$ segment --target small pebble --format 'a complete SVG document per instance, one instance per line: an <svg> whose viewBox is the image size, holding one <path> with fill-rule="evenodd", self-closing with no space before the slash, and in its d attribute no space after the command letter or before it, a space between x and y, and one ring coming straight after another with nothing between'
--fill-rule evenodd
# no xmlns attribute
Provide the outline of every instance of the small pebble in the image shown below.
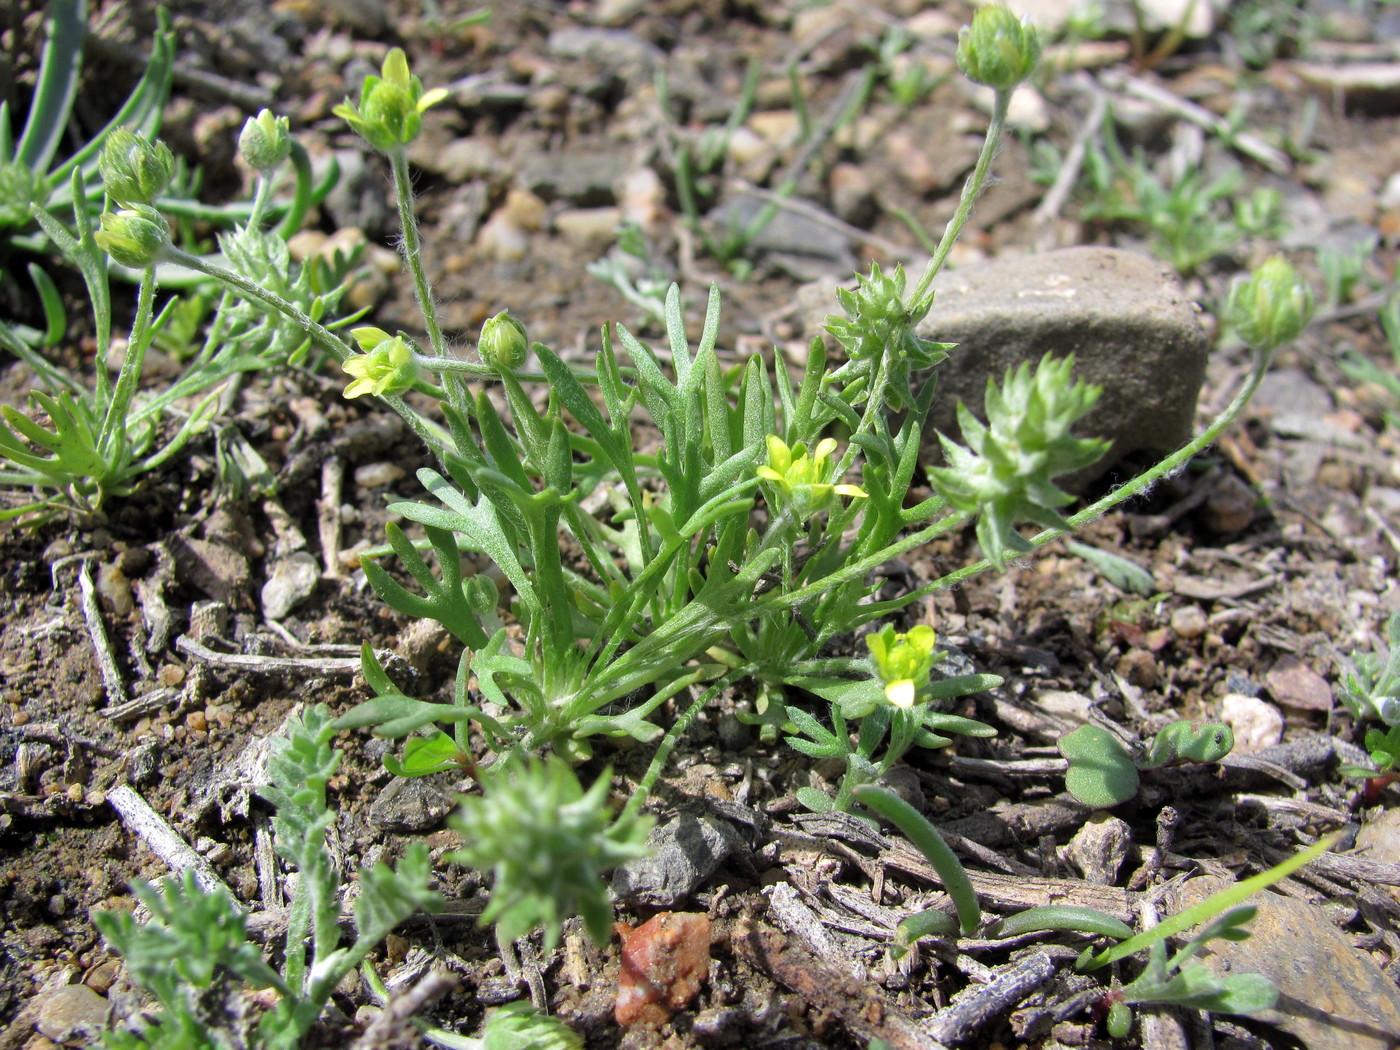
<svg viewBox="0 0 1400 1050"><path fill-rule="evenodd" d="M197 709L190 712L186 717L186 725L190 730L198 732L205 732L208 728L208 721L205 712Z"/></svg>
<svg viewBox="0 0 1400 1050"><path fill-rule="evenodd" d="M621 220L621 210L616 207L608 206L593 208L574 208L559 212L554 219L555 228L564 239L577 246L585 248L601 248L610 245L616 238L616 232Z"/></svg>
<svg viewBox="0 0 1400 1050"><path fill-rule="evenodd" d="M1204 611L1197 605L1182 606L1173 613L1171 621L1171 628L1180 639L1194 639L1205 633L1207 626L1207 619Z"/></svg>
<svg viewBox="0 0 1400 1050"><path fill-rule="evenodd" d="M399 480L405 476L405 471L403 467L396 463L386 461L363 465L355 470L354 475L355 485L360 488L375 488L388 486Z"/></svg>
<svg viewBox="0 0 1400 1050"><path fill-rule="evenodd" d="M88 970L84 978L86 985L100 995L104 995L115 982L120 971L120 962L115 959L105 959Z"/></svg>
<svg viewBox="0 0 1400 1050"><path fill-rule="evenodd" d="M1253 753L1281 742L1284 726L1283 716L1277 708L1263 700L1240 693L1229 693L1221 700L1220 719L1232 727L1235 737L1234 752L1240 754Z"/></svg>
<svg viewBox="0 0 1400 1050"><path fill-rule="evenodd" d="M490 257L499 261L512 262L523 259L528 249L529 241L529 234L503 210L496 213L484 223L478 232L476 242L479 248Z"/></svg>
<svg viewBox="0 0 1400 1050"><path fill-rule="evenodd" d="M1115 672L1140 689L1153 689L1158 682L1159 674L1157 662L1152 653L1145 649L1132 649L1123 655L1115 666Z"/></svg>
<svg viewBox="0 0 1400 1050"><path fill-rule="evenodd" d="M1267 688L1276 701L1286 706L1322 712L1330 711L1333 705L1333 692L1326 680L1296 657L1285 654L1265 676Z"/></svg>
<svg viewBox="0 0 1400 1050"><path fill-rule="evenodd" d="M1064 848L1064 856L1090 883L1106 886L1114 885L1132 842L1131 828L1125 821L1106 813L1098 813L1087 821Z"/></svg>
<svg viewBox="0 0 1400 1050"><path fill-rule="evenodd" d="M1244 480L1233 474L1225 474L1213 485L1203 510L1203 518L1208 528L1215 532L1228 535L1243 531L1253 522L1258 496Z"/></svg>
<svg viewBox="0 0 1400 1050"><path fill-rule="evenodd" d="M262 588L261 595L264 615L270 620L280 620L297 605L313 593L320 578L320 571L316 559L304 550L274 562L269 578Z"/></svg>

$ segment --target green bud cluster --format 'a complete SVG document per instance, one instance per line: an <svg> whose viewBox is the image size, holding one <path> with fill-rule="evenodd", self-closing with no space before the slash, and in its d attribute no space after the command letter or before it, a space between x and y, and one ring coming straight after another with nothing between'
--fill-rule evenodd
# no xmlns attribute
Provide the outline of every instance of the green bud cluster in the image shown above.
<svg viewBox="0 0 1400 1050"><path fill-rule="evenodd" d="M870 275L857 275L856 289L838 289L836 295L846 317L828 316L825 327L843 347L851 362L840 374L849 388L862 374L868 376L879 361L885 361L889 371L889 388L886 396L893 408L902 408L910 401L909 378L911 370L931 368L946 358L946 352L953 344L924 340L915 334L915 328L932 306L932 295L910 309L903 301L906 279L903 269L898 265L891 275L882 273L878 264L872 262Z"/></svg>
<svg viewBox="0 0 1400 1050"><path fill-rule="evenodd" d="M169 184L174 172L174 159L169 147L159 140L152 143L141 134L126 127L118 127L108 134L99 158L99 167L107 194L119 204L127 206L152 205Z"/></svg>
<svg viewBox="0 0 1400 1050"><path fill-rule="evenodd" d="M382 77L368 76L363 83L359 107L352 105L349 99L334 108L333 112L344 119L376 150L386 153L412 142L421 132L423 111L447 97L447 91L441 88L425 91L420 79L410 73L404 51L397 47L390 50L382 65Z"/></svg>
<svg viewBox="0 0 1400 1050"><path fill-rule="evenodd" d="M939 434L949 466L930 470L931 481L939 493L959 510L979 513L977 533L984 555L1000 568L1009 552L1027 552L1031 545L1013 529L1018 522L1030 521L1049 529L1069 527L1055 508L1069 504L1073 498L1052 483L1052 478L1087 466L1103 454L1109 442L1072 436L1069 428L1089 411L1102 391L1099 387L1071 381L1072 356L1058 361L1046 354L1033 375L1028 362L1007 373L1001 390L989 379L985 401L988 424L982 425L961 402L957 412L966 448Z"/></svg>
<svg viewBox="0 0 1400 1050"><path fill-rule="evenodd" d="M1029 77L1037 65L1041 52L1041 46L1035 29L1028 19L1019 19L1006 7L994 4L982 8L975 13L971 25L960 30L957 51L957 62L961 71L970 79L1002 91L1008 91Z"/></svg>
<svg viewBox="0 0 1400 1050"><path fill-rule="evenodd" d="M164 217L153 207L147 204L137 203L114 212L103 213L100 218L100 230L93 236L96 243L118 263L136 269L142 269L154 265L170 241L170 227Z"/></svg>
<svg viewBox="0 0 1400 1050"><path fill-rule="evenodd" d="M482 924L497 923L500 935L509 941L524 935L537 925L544 925L546 952L558 942L564 919L579 913L593 941L603 944L611 933L612 911L602 873L626 860L645 854L650 818L629 818L613 823L606 804L611 774L606 769L586 792L569 766L555 755L545 760L535 758L493 769L484 776L481 795L467 796L452 824L465 843L448 859L494 876L491 900L481 917Z"/></svg>
<svg viewBox="0 0 1400 1050"><path fill-rule="evenodd" d="M47 202L52 190L51 184L43 174L24 164L0 161L0 228L26 226L32 221L31 206L41 207Z"/></svg>
<svg viewBox="0 0 1400 1050"><path fill-rule="evenodd" d="M1227 321L1249 345L1267 355L1297 337L1311 319L1315 304L1312 291L1299 277L1294 268L1281 256L1273 256L1248 276L1237 279L1230 291L1225 311Z"/></svg>
<svg viewBox="0 0 1400 1050"><path fill-rule="evenodd" d="M378 396L401 393L412 387L419 377L420 370L415 353L402 334L391 336L384 330L370 325L353 329L350 334L365 352L350 358L341 363L342 370L353 378L344 391L344 397L353 398L369 393Z"/></svg>
<svg viewBox="0 0 1400 1050"><path fill-rule="evenodd" d="M257 116L247 119L239 137L239 152L246 163L259 172L267 172L276 168L288 158L292 145L288 118L275 116L269 109L262 109Z"/></svg>
<svg viewBox="0 0 1400 1050"><path fill-rule="evenodd" d="M526 331L522 323L509 315L509 310L504 310L484 322L478 342L478 351L483 361L503 372L513 371L525 362L529 349L529 342Z"/></svg>

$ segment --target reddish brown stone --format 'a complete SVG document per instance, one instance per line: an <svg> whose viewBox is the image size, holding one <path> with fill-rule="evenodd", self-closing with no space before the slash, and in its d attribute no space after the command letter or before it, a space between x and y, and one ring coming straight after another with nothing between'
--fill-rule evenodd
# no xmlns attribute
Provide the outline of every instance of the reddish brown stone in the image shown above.
<svg viewBox="0 0 1400 1050"><path fill-rule="evenodd" d="M615 924L623 943L615 1016L620 1025L627 1026L639 1023L660 1025L695 998L709 970L710 956L710 920L706 914L664 912L635 929L624 923Z"/></svg>

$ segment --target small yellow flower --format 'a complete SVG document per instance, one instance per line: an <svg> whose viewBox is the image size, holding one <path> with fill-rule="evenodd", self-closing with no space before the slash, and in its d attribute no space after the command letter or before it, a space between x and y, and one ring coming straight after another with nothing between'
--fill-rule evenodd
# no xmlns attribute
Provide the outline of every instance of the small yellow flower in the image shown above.
<svg viewBox="0 0 1400 1050"><path fill-rule="evenodd" d="M353 329L351 334L366 352L349 358L341 364L342 370L354 378L344 391L344 397L352 398L371 393L377 396L400 393L410 388L419 376L419 368L412 349L401 335L391 337L381 329L370 327Z"/></svg>
<svg viewBox="0 0 1400 1050"><path fill-rule="evenodd" d="M866 642L884 686L885 698L895 707L907 709L913 706L919 689L927 685L932 667L936 660L934 653L936 634L930 626L920 624L906 634L896 633L893 627L888 625L879 632L866 636Z"/></svg>
<svg viewBox="0 0 1400 1050"><path fill-rule="evenodd" d="M857 485L834 483L829 477L832 471L830 459L837 446L836 440L829 438L821 440L810 454L801 441L790 448L779 436L769 434L766 438L769 462L756 468L759 477L773 484L791 501L799 516L805 518L826 508L834 493L853 498L867 498L867 493Z"/></svg>

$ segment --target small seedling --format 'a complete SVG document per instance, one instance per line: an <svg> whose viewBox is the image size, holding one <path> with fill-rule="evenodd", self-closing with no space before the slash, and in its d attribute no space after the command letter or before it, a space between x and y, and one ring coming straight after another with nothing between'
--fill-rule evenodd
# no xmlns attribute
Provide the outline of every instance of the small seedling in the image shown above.
<svg viewBox="0 0 1400 1050"><path fill-rule="evenodd" d="M159 887L137 882L133 889L152 917L143 925L126 912L97 912L93 922L128 967L135 982L156 997L162 1012L133 1031L109 1032L103 1044L114 1050L177 1050L188 1047L247 1047L262 1050L297 1050L317 1025L335 989L396 926L414 913L440 911L444 899L429 887L431 873L427 847L418 842L408 847L396 868L383 863L360 871L354 909L356 934L350 945L342 946L339 926L342 879L325 839L338 814L327 800L327 785L342 756L329 743L336 730L325 708L316 706L290 722L266 765L269 782L258 793L274 806L273 837L275 852L296 871L281 965L275 970L247 938L245 910L224 891L202 889L192 874ZM257 1005L246 989L271 989L272 995Z"/></svg>
<svg viewBox="0 0 1400 1050"><path fill-rule="evenodd" d="M1120 804L1135 795L1140 781L1139 771L1154 769L1177 762L1219 762L1234 746L1233 732L1227 724L1178 721L1159 731L1144 748L1129 748L1112 733L1097 725L1084 725L1063 737L1058 744L1059 752L1070 763L1066 775L1066 788L1078 801L1095 808L1106 808Z"/></svg>

